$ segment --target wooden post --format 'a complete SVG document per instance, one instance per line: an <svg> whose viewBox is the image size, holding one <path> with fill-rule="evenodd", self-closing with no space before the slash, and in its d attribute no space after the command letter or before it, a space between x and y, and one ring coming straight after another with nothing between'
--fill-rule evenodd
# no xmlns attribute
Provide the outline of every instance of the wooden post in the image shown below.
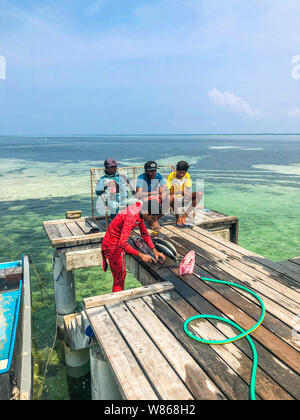
<svg viewBox="0 0 300 420"><path fill-rule="evenodd" d="M32 334L32 315L31 292L30 274L29 257L24 255L23 278L23 290L22 297L23 313L22 322L23 328L21 329L23 334L22 341L22 346L20 350L22 359L22 360L19 389L20 391L19 400L31 400L33 396L33 375L32 352L32 344L31 340Z"/></svg>
<svg viewBox="0 0 300 420"><path fill-rule="evenodd" d="M96 346L90 348L90 358L91 380L91 396L92 400L122 400L122 398L111 369L106 359L100 346L96 345Z"/></svg>
<svg viewBox="0 0 300 420"><path fill-rule="evenodd" d="M54 286L55 300L56 312L58 316L58 330L61 330L63 333L64 324L63 319L64 315L67 315L75 312L77 306L76 304L74 274L73 271L66 271L65 258L64 254L56 250L53 257L53 274Z"/></svg>
<svg viewBox="0 0 300 420"><path fill-rule="evenodd" d="M75 351L71 351L68 346L64 345L65 363L67 367L67 373L69 377L75 378L79 378L89 373L90 367L89 348L84 349Z"/></svg>

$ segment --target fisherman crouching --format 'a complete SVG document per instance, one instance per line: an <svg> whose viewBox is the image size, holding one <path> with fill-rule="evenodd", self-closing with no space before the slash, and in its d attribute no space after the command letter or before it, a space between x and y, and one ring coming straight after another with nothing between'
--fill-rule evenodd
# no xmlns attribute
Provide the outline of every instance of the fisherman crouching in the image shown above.
<svg viewBox="0 0 300 420"><path fill-rule="evenodd" d="M126 252L131 255L140 257L143 262L156 262L161 258L165 261L165 255L158 251L155 247L148 233L145 225L145 221L152 225L161 214L161 207L159 203L153 206L150 199L143 204L138 202L130 206L119 212L110 224L107 230L102 243L103 270L107 271L108 266L107 259L114 279L112 292L116 292L124 290L126 271L124 257ZM138 226L143 239L152 251L154 255L155 259L151 256L138 251L128 243L131 232Z"/></svg>
<svg viewBox="0 0 300 420"><path fill-rule="evenodd" d="M152 161L147 161L144 166L145 172L139 176L137 180L136 193L136 197L145 202L153 200L151 207L156 206L155 201L157 201L160 205L165 202L165 197L169 192L167 187L166 182L163 177L158 171L158 166L156 162ZM158 221L159 217L152 220L152 223L149 223L149 227L154 230L158 231L160 228ZM163 208L163 211L168 209ZM155 214L155 212L152 213Z"/></svg>
<svg viewBox="0 0 300 420"><path fill-rule="evenodd" d="M191 178L188 172L189 166L188 162L183 161L177 162L176 170L170 173L167 180L167 186L170 191L170 204L174 211L176 218L176 226L180 228L191 227L191 225L187 224L186 220L189 215L196 207L199 203L202 197L202 192L192 192L192 183ZM182 208L184 210L182 213Z"/></svg>
<svg viewBox="0 0 300 420"><path fill-rule="evenodd" d="M96 191L97 196L102 196L104 203L110 214L110 219L113 220L120 210L137 202L137 200L134 196L135 192L125 174L120 174L118 171L118 164L116 160L112 158L109 158L104 161L104 168L105 166L104 175L100 179L97 184Z"/></svg>

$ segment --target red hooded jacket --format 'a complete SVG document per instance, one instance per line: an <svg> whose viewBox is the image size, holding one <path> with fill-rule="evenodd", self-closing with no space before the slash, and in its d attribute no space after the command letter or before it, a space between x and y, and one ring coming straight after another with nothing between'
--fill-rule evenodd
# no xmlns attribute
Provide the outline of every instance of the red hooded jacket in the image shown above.
<svg viewBox="0 0 300 420"><path fill-rule="evenodd" d="M118 249L123 250L127 253L133 255L138 256L139 252L130 245L129 245L128 241L131 231L137 227L139 227L140 232L145 243L152 249L155 247L146 228L144 221L141 217L140 213L142 205L139 201L133 205L128 207L119 213L113 220L110 224L102 242L102 251L104 252L109 249Z"/></svg>

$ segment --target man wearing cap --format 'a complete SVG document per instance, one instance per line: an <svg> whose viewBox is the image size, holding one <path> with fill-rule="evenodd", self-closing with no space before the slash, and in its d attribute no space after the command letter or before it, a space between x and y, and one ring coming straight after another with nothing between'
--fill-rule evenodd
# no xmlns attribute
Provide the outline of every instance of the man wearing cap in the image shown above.
<svg viewBox="0 0 300 420"><path fill-rule="evenodd" d="M136 192L139 198L143 198L155 196L160 196L161 199L162 192L162 188L166 183L166 182L160 173L157 171L158 167L156 162L152 161L149 161L144 164L145 173L140 175L137 180Z"/></svg>
<svg viewBox="0 0 300 420"><path fill-rule="evenodd" d="M143 201L150 200L155 200L161 204L164 192L169 192L166 186L166 182L162 176L158 171L158 167L156 162L152 161L149 161L144 164L145 173L140 175L137 180L136 193L137 197ZM158 222L159 216L153 222L151 228L158 230L160 227ZM157 207L154 202L152 208Z"/></svg>
<svg viewBox="0 0 300 420"><path fill-rule="evenodd" d="M118 174L118 165L116 160L112 158L109 158L104 161L105 175L101 177L97 184L96 190L96 194L104 199L105 204L109 210L111 215L111 221L117 215L121 207L127 206L133 204L138 200L130 197L135 193L129 181L124 174Z"/></svg>

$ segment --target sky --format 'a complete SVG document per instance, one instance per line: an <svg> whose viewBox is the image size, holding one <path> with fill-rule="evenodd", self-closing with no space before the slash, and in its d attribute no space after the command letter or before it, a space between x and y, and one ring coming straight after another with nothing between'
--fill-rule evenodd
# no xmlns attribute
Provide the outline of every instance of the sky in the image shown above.
<svg viewBox="0 0 300 420"><path fill-rule="evenodd" d="M0 135L168 134L181 133L189 134L206 133L300 133L300 0L49 0L0 0Z"/></svg>

